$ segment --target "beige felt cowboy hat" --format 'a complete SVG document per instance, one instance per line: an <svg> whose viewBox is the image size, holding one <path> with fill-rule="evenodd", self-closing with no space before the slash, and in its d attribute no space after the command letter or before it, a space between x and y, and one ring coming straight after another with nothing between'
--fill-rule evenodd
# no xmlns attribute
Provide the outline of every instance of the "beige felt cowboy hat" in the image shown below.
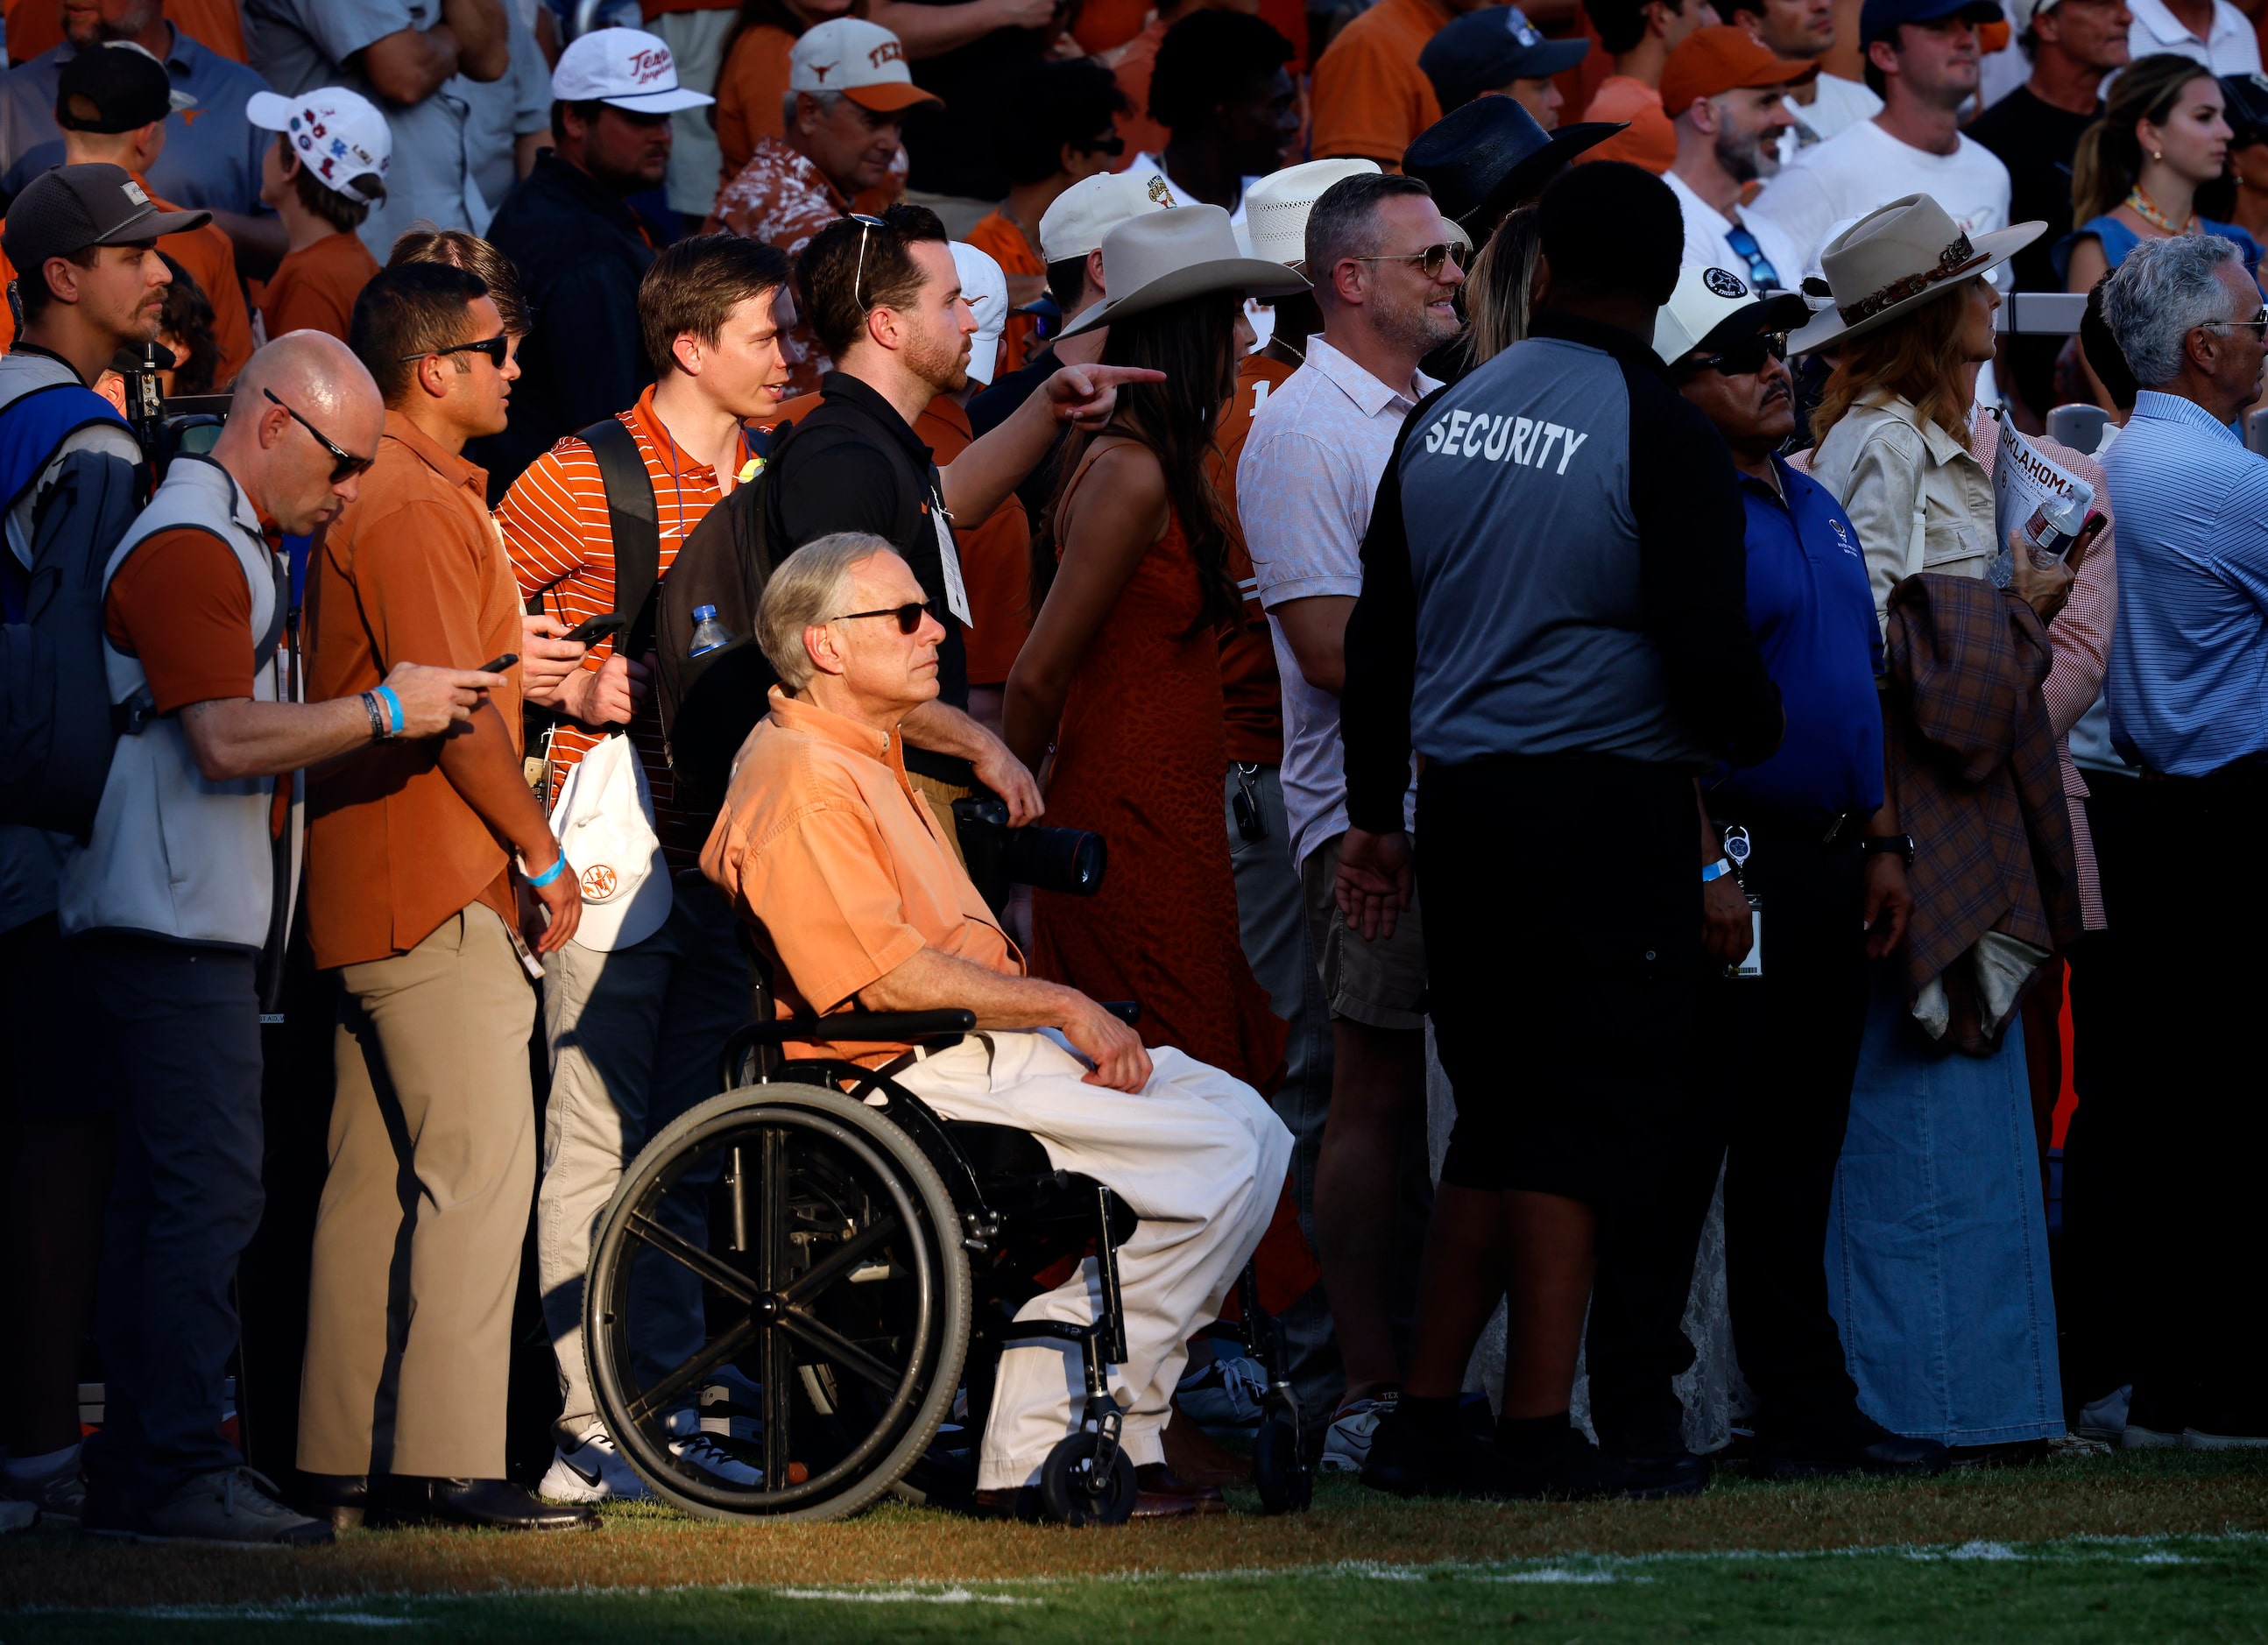
<svg viewBox="0 0 2268 1645"><path fill-rule="evenodd" d="M2047 224L2036 221L1973 237L1962 231L1939 203L1926 195L1911 195L1876 209L1833 238L1822 253L1822 267L1835 305L1788 339L1790 353L1803 353L1844 342L1955 289L1970 278L1989 274L2045 231Z"/></svg>
<svg viewBox="0 0 2268 1645"><path fill-rule="evenodd" d="M1282 264L1241 254L1228 213L1217 206L1201 204L1139 215L1108 231L1101 246L1108 290L1115 294L1079 314L1061 335L1073 336L1197 296L1236 291L1253 297L1281 297L1310 290L1310 283Z"/></svg>

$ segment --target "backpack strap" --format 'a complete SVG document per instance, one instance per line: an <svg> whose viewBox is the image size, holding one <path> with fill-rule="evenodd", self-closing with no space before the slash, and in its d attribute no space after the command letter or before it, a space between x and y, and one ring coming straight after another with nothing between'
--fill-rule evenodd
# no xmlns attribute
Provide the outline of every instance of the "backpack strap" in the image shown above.
<svg viewBox="0 0 2268 1645"><path fill-rule="evenodd" d="M625 622L615 646L617 653L632 657L650 643L655 628L651 606L660 576L659 514L650 477L635 437L616 419L610 416L580 431L578 437L589 446L600 469L607 502L615 566L615 611Z"/></svg>

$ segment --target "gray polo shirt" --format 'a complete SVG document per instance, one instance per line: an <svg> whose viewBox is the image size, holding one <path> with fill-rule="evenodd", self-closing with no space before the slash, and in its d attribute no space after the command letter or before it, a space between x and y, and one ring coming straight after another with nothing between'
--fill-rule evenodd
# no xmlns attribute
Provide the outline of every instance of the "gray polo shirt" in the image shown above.
<svg viewBox="0 0 2268 1645"><path fill-rule="evenodd" d="M166 62L173 87L196 99L195 106L173 113L166 122L166 146L146 176L151 190L178 205L252 215L264 210L259 201L263 151L274 138L246 120L246 101L269 85L255 70L212 51L175 26ZM0 82L0 188L11 197L41 173L63 162L63 138L53 115L62 64L77 55L69 40L11 70Z"/></svg>
<svg viewBox="0 0 2268 1645"><path fill-rule="evenodd" d="M551 99L549 70L519 5L508 0L504 5L510 33L511 64L504 76L492 83L472 82L460 75L448 82L445 92L463 100L468 106L466 147L483 204L491 216L519 180L514 151L519 137L548 129ZM484 235L488 220L484 217L475 226Z"/></svg>
<svg viewBox="0 0 2268 1645"><path fill-rule="evenodd" d="M243 10L248 53L277 91L291 96L327 84L355 90L386 112L393 140L386 202L373 209L360 231L365 244L382 264L397 236L420 220L443 229L475 231L475 213L468 209L468 104L460 93L465 82L455 77L415 106L395 106L379 93L353 58L371 43L406 28L424 32L440 20L440 0L245 0Z"/></svg>

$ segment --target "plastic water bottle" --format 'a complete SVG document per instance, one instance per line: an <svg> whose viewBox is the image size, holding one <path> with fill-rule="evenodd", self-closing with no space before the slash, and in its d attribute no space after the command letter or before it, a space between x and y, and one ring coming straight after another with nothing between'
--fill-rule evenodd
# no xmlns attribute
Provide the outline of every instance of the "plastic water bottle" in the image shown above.
<svg viewBox="0 0 2268 1645"><path fill-rule="evenodd" d="M729 644L733 636L717 617L716 608L712 604L695 607L693 613L696 624L688 656L695 658Z"/></svg>

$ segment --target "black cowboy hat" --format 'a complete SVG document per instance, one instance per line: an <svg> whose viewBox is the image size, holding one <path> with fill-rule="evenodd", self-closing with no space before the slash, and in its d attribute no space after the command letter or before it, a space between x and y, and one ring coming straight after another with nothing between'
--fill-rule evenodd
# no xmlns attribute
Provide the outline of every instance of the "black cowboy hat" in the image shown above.
<svg viewBox="0 0 2268 1645"><path fill-rule="evenodd" d="M1584 122L1547 132L1521 104L1508 96L1485 96L1462 106L1418 136L1403 156L1403 171L1427 183L1443 214L1479 236L1489 232L1506 211L1539 194L1545 184L1576 157L1625 129L1622 122Z"/></svg>

